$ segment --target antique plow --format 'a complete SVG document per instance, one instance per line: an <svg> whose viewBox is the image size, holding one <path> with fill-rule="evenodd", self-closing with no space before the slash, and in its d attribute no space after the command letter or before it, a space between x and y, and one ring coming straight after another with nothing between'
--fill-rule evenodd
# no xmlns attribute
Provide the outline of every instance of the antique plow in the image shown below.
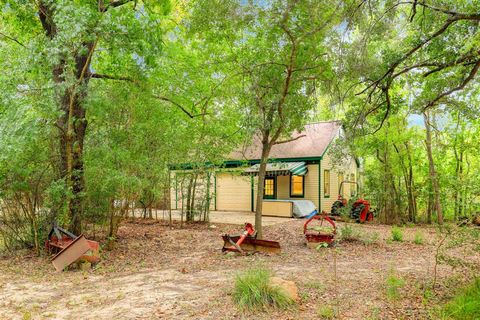
<svg viewBox="0 0 480 320"><path fill-rule="evenodd" d="M244 227L244 231L239 235L233 235L225 234L222 236L224 243L222 250L224 252L235 252L245 254L260 252L271 253L281 253L281 248L279 242L275 241L256 239L256 232L253 227L253 225L249 223L245 223Z"/></svg>

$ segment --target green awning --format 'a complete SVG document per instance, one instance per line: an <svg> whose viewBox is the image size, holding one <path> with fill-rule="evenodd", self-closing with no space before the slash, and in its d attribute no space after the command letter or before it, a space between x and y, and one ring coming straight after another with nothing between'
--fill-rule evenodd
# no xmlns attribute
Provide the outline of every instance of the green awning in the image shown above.
<svg viewBox="0 0 480 320"><path fill-rule="evenodd" d="M307 166L305 162L277 162L273 163L267 163L266 176L292 175L306 175L308 170ZM244 174L249 175L258 175L260 164L255 164L249 168L244 171Z"/></svg>

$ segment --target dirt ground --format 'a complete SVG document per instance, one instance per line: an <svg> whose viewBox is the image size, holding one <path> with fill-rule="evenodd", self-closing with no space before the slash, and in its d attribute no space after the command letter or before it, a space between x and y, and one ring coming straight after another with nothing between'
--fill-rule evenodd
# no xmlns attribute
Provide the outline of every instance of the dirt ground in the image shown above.
<svg viewBox="0 0 480 320"><path fill-rule="evenodd" d="M424 297L424 288L433 278L437 237L433 228L404 228L404 242L389 242L391 227L381 225L350 225L364 236L376 241L341 242L334 248L309 249L305 246L302 231L303 220L292 220L265 227L265 238L281 241L282 253L278 255L229 256L221 253L221 233L237 233L240 226L232 225L191 224L181 229L176 224L173 229L158 221L136 219L124 223L120 228L118 244L113 250L103 252L102 262L88 272L76 270L56 273L48 258L37 257L27 252L14 257L0 258L0 319L319 319L318 310L325 306L333 306L338 309L339 319L428 319L430 305L441 302L458 283L468 280L468 274L460 267L453 269L443 263L437 267L438 289L427 301ZM243 313L236 309L230 296L236 272L257 266L269 268L279 277L295 281L299 288L301 300L297 307L288 311L270 311L253 314ZM394 300L387 298L387 277L393 274L404 280L405 284L400 290L400 297ZM424 235L426 243L420 246L413 243L414 234L419 231ZM480 257L469 257L475 263L480 263Z"/></svg>

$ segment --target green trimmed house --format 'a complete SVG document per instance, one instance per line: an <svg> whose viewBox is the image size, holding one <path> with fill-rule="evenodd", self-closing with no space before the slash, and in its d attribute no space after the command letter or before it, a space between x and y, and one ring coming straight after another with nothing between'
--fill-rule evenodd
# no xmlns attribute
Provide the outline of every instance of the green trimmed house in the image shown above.
<svg viewBox="0 0 480 320"><path fill-rule="evenodd" d="M342 160L336 160L330 147L334 141L343 134L341 123L336 121L314 123L306 125L302 132L295 132L291 138L299 138L292 141L276 145L272 148L266 174L263 211L264 215L281 216L293 216L298 208L309 211L313 208L328 211L338 195L338 190L340 182L345 180L358 181L359 173L359 162L352 156L342 157ZM213 181L210 185L212 198L209 209L217 211L254 211L255 207L257 177L261 152L261 141L255 137L251 144L230 154L222 167L214 172ZM171 203L172 209L180 209L182 204L181 197L174 182L171 192ZM348 197L356 192L354 185L344 185L342 192L344 197ZM176 171L172 169L172 178L175 182Z"/></svg>

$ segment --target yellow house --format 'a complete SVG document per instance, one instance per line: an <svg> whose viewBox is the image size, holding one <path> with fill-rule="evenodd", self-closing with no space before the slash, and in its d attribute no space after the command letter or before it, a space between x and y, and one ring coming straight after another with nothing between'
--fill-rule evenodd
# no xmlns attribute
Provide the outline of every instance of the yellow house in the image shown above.
<svg viewBox="0 0 480 320"><path fill-rule="evenodd" d="M271 151L265 181L263 210L265 215L284 216L300 215L294 213L299 210L307 210L304 215L313 209L329 211L333 203L338 197L340 181L358 181L359 163L352 155L340 157L335 156L332 146L337 138L343 135L341 123L336 121L314 123L306 125L303 131L294 133L290 142L274 145ZM255 205L258 169L261 153L261 141L255 137L251 144L230 154L222 168L215 169L213 176L213 183L209 183L213 200L210 204L210 209L218 211L255 211ZM183 204L175 183L171 190L171 205L173 209L180 209ZM348 184L343 186L341 193L347 199L356 192L354 185ZM178 171L172 170L172 178L175 182Z"/></svg>

